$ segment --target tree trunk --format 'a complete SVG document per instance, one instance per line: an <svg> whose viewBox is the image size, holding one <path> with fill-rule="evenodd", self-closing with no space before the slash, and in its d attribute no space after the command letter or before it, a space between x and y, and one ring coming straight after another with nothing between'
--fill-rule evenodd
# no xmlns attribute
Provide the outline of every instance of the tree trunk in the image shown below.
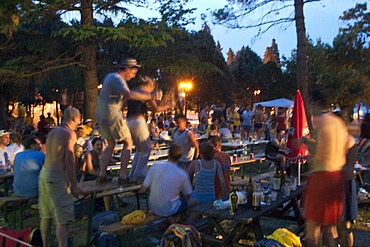
<svg viewBox="0 0 370 247"><path fill-rule="evenodd" d="M297 36L297 88L301 91L304 102L308 120L310 130L312 130L311 115L310 109L308 107L309 103L308 84L308 68L307 49L307 45L306 32L304 18L303 8L304 2L303 0L295 0L295 20Z"/></svg>
<svg viewBox="0 0 370 247"><path fill-rule="evenodd" d="M83 48L83 53L82 57L83 65L87 67L84 70L84 114L84 119L90 118L95 120L95 113L97 101L98 92L97 85L98 87L97 66L97 61L96 54L97 56L96 40L93 38L84 41ZM81 23L83 27L89 27L93 26L93 10L92 1L88 0L81 0Z"/></svg>
<svg viewBox="0 0 370 247"><path fill-rule="evenodd" d="M1 94L0 96L0 129L8 129L7 116L7 114L6 103L4 98Z"/></svg>

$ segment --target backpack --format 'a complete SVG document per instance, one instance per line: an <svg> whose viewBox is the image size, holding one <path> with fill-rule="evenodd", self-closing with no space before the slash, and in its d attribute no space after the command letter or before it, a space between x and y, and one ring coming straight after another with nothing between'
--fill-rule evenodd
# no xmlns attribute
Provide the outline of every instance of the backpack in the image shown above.
<svg viewBox="0 0 370 247"><path fill-rule="evenodd" d="M24 230L18 231L5 227L1 227L0 230L0 246L13 247L19 247L26 246L26 245L11 239L9 237L13 238L32 245L32 246L41 247L43 246L40 230L38 228L32 229L33 228L28 228Z"/></svg>
<svg viewBox="0 0 370 247"><path fill-rule="evenodd" d="M94 242L97 247L107 247L105 246L111 247L118 246L118 240L116 234L110 234L102 232L99 230L100 226L105 225L109 225L120 221L118 214L112 211L105 211L101 213L99 213L93 218L92 225L92 229L94 236L93 242Z"/></svg>

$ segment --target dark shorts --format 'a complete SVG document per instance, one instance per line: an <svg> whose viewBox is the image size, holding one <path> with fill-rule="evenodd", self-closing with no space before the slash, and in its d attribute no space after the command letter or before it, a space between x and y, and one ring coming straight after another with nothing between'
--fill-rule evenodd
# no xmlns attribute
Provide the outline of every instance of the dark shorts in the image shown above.
<svg viewBox="0 0 370 247"><path fill-rule="evenodd" d="M254 128L257 129L261 129L263 127L263 123L254 123Z"/></svg>
<svg viewBox="0 0 370 247"><path fill-rule="evenodd" d="M272 160L276 160L276 157L278 153L269 153L265 155L266 157L266 159Z"/></svg>
<svg viewBox="0 0 370 247"><path fill-rule="evenodd" d="M188 206L187 200L183 198L180 198L181 204L177 212L175 213L178 214L185 212L187 210Z"/></svg>
<svg viewBox="0 0 370 247"><path fill-rule="evenodd" d="M249 132L251 130L252 126L250 125L242 125L242 127L244 130L245 131Z"/></svg>

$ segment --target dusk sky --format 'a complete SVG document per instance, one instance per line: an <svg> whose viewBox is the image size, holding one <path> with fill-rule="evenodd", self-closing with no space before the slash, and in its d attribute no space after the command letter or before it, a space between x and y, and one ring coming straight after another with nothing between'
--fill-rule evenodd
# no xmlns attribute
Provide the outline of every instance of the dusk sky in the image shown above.
<svg viewBox="0 0 370 247"><path fill-rule="evenodd" d="M238 30L232 30L219 26L210 25L212 34L216 42L220 41L224 55L230 47L236 53L243 45L248 46L260 56L262 57L267 46L270 46L273 38L275 38L278 45L280 56L284 55L287 57L291 57L291 51L296 48L296 34L295 25L293 21L284 31L281 27L276 27L271 29L266 33L259 37L253 39L258 29ZM333 38L339 33L339 28L347 25L343 21L339 20L339 16L341 16L344 11L354 7L356 3L363 3L367 1L343 0L321 0L323 1L310 3L304 6L305 21L307 34L315 41L319 38L326 43L332 44ZM197 18L203 12L210 7L215 8L224 6L227 1L221 0L194 0L190 5L198 7ZM202 24L200 20L194 30L199 30ZM290 9L289 13L294 9Z"/></svg>
<svg viewBox="0 0 370 247"><path fill-rule="evenodd" d="M216 26L212 24L211 19L207 18L207 22L211 29L212 35L214 36L215 42L219 41L222 47L225 58L229 47L236 53L243 46L248 46L262 58L266 47L270 46L273 38L275 38L279 48L280 56L284 55L287 57L291 57L291 51L296 48L296 31L294 22L283 27L279 26L272 28L266 33L256 38L257 29L239 30L233 30L220 26ZM307 34L315 41L320 38L326 43L332 44L333 38L339 33L339 28L347 24L338 19L345 10L355 7L356 3L363 3L367 0L320 0L322 1L305 4L304 10L306 29ZM203 23L200 17L202 13L209 13L208 9L216 9L224 7L227 2L226 0L191 0L187 6L198 9L194 14L196 18L196 25L188 26L187 29L198 31L201 29ZM120 3L124 7L129 8L134 15L140 18L159 17L157 12L141 8L135 8L125 3ZM80 19L79 12L70 12L64 15L64 20ZM248 19L257 20L267 9L257 11L253 16ZM286 13L280 13L280 17L285 17L295 9L291 8ZM112 16L113 20L118 23L123 16ZM155 8L155 6L150 7Z"/></svg>

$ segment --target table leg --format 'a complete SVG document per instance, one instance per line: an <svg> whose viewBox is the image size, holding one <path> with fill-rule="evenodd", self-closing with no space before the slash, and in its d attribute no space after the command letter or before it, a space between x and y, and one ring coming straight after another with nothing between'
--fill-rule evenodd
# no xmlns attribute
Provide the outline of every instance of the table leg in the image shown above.
<svg viewBox="0 0 370 247"><path fill-rule="evenodd" d="M294 213L296 219L299 226L302 226L304 224L304 220L302 216L298 205L298 201L297 198L294 198L290 201L292 201L292 206Z"/></svg>
<svg viewBox="0 0 370 247"><path fill-rule="evenodd" d="M137 207L138 210L140 210L140 199L139 190L137 190L136 193Z"/></svg>
<svg viewBox="0 0 370 247"><path fill-rule="evenodd" d="M238 225L237 225L239 229L236 233L232 240L232 246L245 246L239 244L239 240L245 237L248 233L249 232L253 232L257 241L263 238L264 237L263 234L262 229L259 222L259 219L256 219L256 220L248 224L244 224L238 223Z"/></svg>
<svg viewBox="0 0 370 247"><path fill-rule="evenodd" d="M95 204L95 200L97 193L92 193L90 196L89 204L88 221L86 237L86 246L90 246L90 238L92 230L92 219L94 215Z"/></svg>

